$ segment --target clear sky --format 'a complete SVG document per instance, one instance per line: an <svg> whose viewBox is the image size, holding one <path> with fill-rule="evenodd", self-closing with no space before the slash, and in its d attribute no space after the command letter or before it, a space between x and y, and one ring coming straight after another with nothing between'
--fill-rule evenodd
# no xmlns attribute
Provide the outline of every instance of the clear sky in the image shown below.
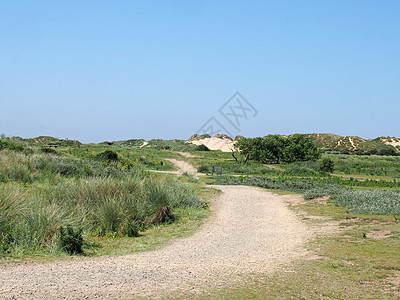
<svg viewBox="0 0 400 300"><path fill-rule="evenodd" d="M91 142L136 138L186 139L195 132L212 116L219 118L218 109L238 90L258 112L257 116L248 119L233 133L248 136L261 136L272 133L288 134L295 133L330 132L342 135L356 135L368 138L380 136L400 136L400 1L184 1L0 1L0 132L10 136L34 137L42 134Z"/></svg>

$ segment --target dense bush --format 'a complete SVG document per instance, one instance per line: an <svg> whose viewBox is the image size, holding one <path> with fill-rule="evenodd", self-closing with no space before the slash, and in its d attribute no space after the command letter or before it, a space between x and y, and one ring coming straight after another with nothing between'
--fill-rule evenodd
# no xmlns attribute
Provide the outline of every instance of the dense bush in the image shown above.
<svg viewBox="0 0 400 300"><path fill-rule="evenodd" d="M6 149L19 151L23 151L24 149L24 147L22 145L18 144L15 143L10 140L6 139L0 139L0 150Z"/></svg>
<svg viewBox="0 0 400 300"><path fill-rule="evenodd" d="M41 150L41 152L49 154L53 154L56 155L58 154L56 150L52 148L48 147L42 147Z"/></svg>
<svg viewBox="0 0 400 300"><path fill-rule="evenodd" d="M62 250L71 255L77 254L81 254L83 253L83 249L82 248L83 244L82 229L78 229L74 231L73 227L71 225L67 225L66 229L62 226L59 228L58 245L61 251Z"/></svg>
<svg viewBox="0 0 400 300"><path fill-rule="evenodd" d="M118 160L118 155L115 151L108 149L96 155L96 158L102 161L109 162L107 163L117 162Z"/></svg>
<svg viewBox="0 0 400 300"><path fill-rule="evenodd" d="M201 165L201 166L197 168L197 171L201 173L208 173L210 172L210 168L209 167L205 165Z"/></svg>
<svg viewBox="0 0 400 300"><path fill-rule="evenodd" d="M332 173L334 170L334 164L332 160L332 159L326 157L322 159L319 166L320 170L327 173Z"/></svg>
<svg viewBox="0 0 400 300"><path fill-rule="evenodd" d="M298 161L314 161L321 157L321 152L315 145L310 138L305 135L296 134L287 138L277 135L270 135L263 138L259 137L253 138L240 139L236 145L241 151L241 153L250 159L263 163L277 163L284 162L288 163Z"/></svg>

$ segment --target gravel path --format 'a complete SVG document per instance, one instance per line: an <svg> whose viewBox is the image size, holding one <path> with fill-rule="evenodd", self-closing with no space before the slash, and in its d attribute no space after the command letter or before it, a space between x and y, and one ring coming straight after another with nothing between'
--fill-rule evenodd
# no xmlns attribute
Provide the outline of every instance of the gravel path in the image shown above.
<svg viewBox="0 0 400 300"><path fill-rule="evenodd" d="M240 279L240 274L256 273L267 273L283 267L294 259L306 254L303 245L311 236L310 231L287 206L287 197L298 197L296 196L278 196L255 187L232 186L216 186L224 192L221 197L213 204L213 216L191 237L177 240L161 250L117 257L82 258L59 262L0 265L0 299L68 299L99 298L122 299L151 296L160 297L167 291L168 293L188 290L192 291L201 290L206 286L229 283Z"/></svg>

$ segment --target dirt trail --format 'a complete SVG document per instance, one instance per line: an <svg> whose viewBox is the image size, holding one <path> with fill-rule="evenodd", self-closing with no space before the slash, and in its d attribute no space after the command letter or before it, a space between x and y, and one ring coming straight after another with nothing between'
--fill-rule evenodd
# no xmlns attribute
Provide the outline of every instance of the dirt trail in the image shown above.
<svg viewBox="0 0 400 300"><path fill-rule="evenodd" d="M181 161L174 159L167 159L169 158L165 159L169 161L177 167L179 168L179 171L168 171L154 170L151 171L159 173L175 174L180 176L184 173L186 172L187 173L193 175L193 177L197 179L199 175L203 175L205 174L197 173L197 168L193 168L195 167L189 163L182 161Z"/></svg>
<svg viewBox="0 0 400 300"><path fill-rule="evenodd" d="M184 157L191 158L198 158L203 156L195 155L185 152L177 152L178 154Z"/></svg>
<svg viewBox="0 0 400 300"><path fill-rule="evenodd" d="M165 159L169 161L179 168L179 170L176 174L181 175L186 172L187 173L193 175L194 178L198 178L197 169L195 168L189 163L182 161L181 161L174 159Z"/></svg>
<svg viewBox="0 0 400 300"><path fill-rule="evenodd" d="M34 299L131 298L142 296L162 297L165 291L169 293L185 290L195 291L202 290L206 286L229 283L240 280L240 274L259 273L267 273L283 267L294 259L307 254L303 247L305 242L311 237L310 231L287 206L288 197L298 196L279 196L254 187L232 186L216 186L224 192L213 206L213 216L191 237L177 240L161 250L124 256L114 257L86 258L46 263L0 265L0 298L19 299Z"/></svg>

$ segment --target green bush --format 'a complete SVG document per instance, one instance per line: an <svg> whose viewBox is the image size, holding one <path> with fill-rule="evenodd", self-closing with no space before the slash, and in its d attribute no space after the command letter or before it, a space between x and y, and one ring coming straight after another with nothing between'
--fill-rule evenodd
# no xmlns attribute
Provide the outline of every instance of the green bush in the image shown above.
<svg viewBox="0 0 400 300"><path fill-rule="evenodd" d="M197 146L195 150L198 151L210 151L210 149L206 146L203 144L201 144Z"/></svg>
<svg viewBox="0 0 400 300"><path fill-rule="evenodd" d="M5 139L0 139L0 150L7 149L19 151L23 151L24 149L23 145L17 144L9 140Z"/></svg>
<svg viewBox="0 0 400 300"><path fill-rule="evenodd" d="M322 172L331 173L334 171L334 163L332 159L326 157L321 160L319 167Z"/></svg>
<svg viewBox="0 0 400 300"><path fill-rule="evenodd" d="M58 154L56 150L52 148L48 147L42 147L41 150L41 152L49 154L53 154L56 155Z"/></svg>
<svg viewBox="0 0 400 300"><path fill-rule="evenodd" d="M198 172L203 173L208 173L210 172L210 168L209 167L205 165L201 165L197 170Z"/></svg>
<svg viewBox="0 0 400 300"><path fill-rule="evenodd" d="M71 225L67 225L67 227L65 228L61 226L59 229L58 242L59 248L63 251L71 255L77 254L81 254L83 253L83 249L82 248L83 244L82 229L80 228L74 231L73 227Z"/></svg>
<svg viewBox="0 0 400 300"><path fill-rule="evenodd" d="M123 234L129 237L139 237L139 232L141 229L142 225L140 225L138 221L134 220L130 220L128 218L125 222L123 232Z"/></svg>
<svg viewBox="0 0 400 300"><path fill-rule="evenodd" d="M271 135L261 138L262 137L239 139L236 146L241 150L241 154L246 156L245 162L248 159L263 163L279 163L283 162L288 163L299 161L314 161L321 157L321 152L315 145L311 139L305 135L299 134L295 134L287 138L279 135Z"/></svg>
<svg viewBox="0 0 400 300"><path fill-rule="evenodd" d="M115 151L108 149L96 155L96 158L102 161L108 162L109 163L116 162L119 160L118 155Z"/></svg>

